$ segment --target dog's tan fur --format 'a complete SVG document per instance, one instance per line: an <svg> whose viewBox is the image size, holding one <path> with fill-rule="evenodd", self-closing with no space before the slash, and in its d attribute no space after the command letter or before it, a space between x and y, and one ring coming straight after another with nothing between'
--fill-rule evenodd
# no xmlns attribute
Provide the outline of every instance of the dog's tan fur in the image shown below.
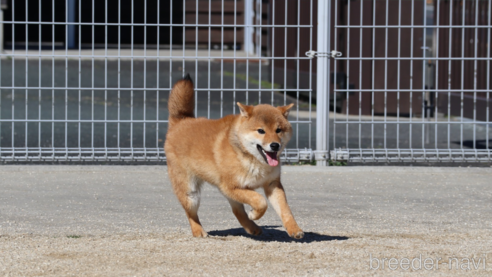
<svg viewBox="0 0 492 277"><path fill-rule="evenodd" d="M292 134L292 128L287 119L288 113L293 104L276 108L269 105L246 106L238 103L241 115L229 115L217 120L210 120L203 118L195 118L193 114L194 102L193 83L188 76L174 85L169 100L169 125L165 146L169 174L175 194L185 210L194 237L208 236L202 227L197 214L200 200L200 190L203 183L207 182L217 187L229 201L234 214L247 233L260 236L262 229L252 220L258 220L263 216L267 208L267 203L264 197L254 190L258 188L263 188L267 197L277 213L281 218L284 226L291 237L302 238L304 234L296 222L287 203L284 189L280 181L280 165L271 166L262 158L259 150L252 148L256 142L266 149L273 141L280 144L279 155L286 145ZM243 204L249 204L253 209L247 214ZM260 128L264 130L264 134L258 133Z"/></svg>

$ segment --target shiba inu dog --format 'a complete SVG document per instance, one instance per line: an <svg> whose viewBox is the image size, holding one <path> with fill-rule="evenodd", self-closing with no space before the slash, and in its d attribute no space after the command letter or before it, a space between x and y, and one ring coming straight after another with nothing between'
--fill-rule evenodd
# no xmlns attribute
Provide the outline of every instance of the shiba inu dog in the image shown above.
<svg viewBox="0 0 492 277"><path fill-rule="evenodd" d="M268 199L281 219L288 235L299 240L305 235L296 222L288 205L283 187L280 180L280 154L287 144L292 135L292 128L287 119L289 111L293 105L278 107L267 105L248 106L238 103L240 115L229 115L217 120L194 117L194 95L193 82L188 74L184 79L177 82L172 89L168 103L169 113L169 126L164 149L166 154L169 175L175 194L182 205L190 223L193 236L204 237L208 235L202 227L197 214L200 202L200 191L204 181L216 186L228 200L236 217L248 234L261 235L262 229L253 221L260 219L267 210L267 203L264 197L254 190L263 188ZM252 210L247 214L243 204L251 205Z"/></svg>

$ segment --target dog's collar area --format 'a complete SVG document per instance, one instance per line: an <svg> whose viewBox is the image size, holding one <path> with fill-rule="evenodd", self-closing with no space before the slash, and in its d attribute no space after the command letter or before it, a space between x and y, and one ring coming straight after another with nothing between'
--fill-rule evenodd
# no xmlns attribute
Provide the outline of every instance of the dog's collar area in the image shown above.
<svg viewBox="0 0 492 277"><path fill-rule="evenodd" d="M257 148L260 153L264 159L266 163L270 165L271 166L276 166L279 164L278 157L278 152L274 151L271 152L264 150L262 146L258 144L257 143Z"/></svg>

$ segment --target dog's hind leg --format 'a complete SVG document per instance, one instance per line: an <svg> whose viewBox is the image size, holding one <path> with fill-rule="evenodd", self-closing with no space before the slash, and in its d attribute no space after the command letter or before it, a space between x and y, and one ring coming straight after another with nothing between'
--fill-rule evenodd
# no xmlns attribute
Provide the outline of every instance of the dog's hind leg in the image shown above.
<svg viewBox="0 0 492 277"><path fill-rule="evenodd" d="M248 215L245 210L243 204L228 198L228 200L231 206L233 212L236 217L247 233L251 235L259 235L262 233L262 229L253 221L249 219Z"/></svg>
<svg viewBox="0 0 492 277"><path fill-rule="evenodd" d="M194 237L206 237L208 234L204 231L197 214L200 202L200 192L203 181L199 179L194 176L190 176L185 173L174 170L170 168L169 172L174 191L178 199L182 205L185 211L189 221L191 227L192 233Z"/></svg>

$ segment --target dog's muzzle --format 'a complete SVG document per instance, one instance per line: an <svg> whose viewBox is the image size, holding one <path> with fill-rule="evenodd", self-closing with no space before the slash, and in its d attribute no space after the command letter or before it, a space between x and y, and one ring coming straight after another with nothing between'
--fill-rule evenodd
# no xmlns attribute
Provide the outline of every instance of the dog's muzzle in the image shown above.
<svg viewBox="0 0 492 277"><path fill-rule="evenodd" d="M267 163L271 166L276 166L279 164L278 155L278 150L280 149L280 145L277 143L272 143L270 146L271 149L277 151L268 151L264 150L262 146L258 144L257 143L257 148L260 153Z"/></svg>

